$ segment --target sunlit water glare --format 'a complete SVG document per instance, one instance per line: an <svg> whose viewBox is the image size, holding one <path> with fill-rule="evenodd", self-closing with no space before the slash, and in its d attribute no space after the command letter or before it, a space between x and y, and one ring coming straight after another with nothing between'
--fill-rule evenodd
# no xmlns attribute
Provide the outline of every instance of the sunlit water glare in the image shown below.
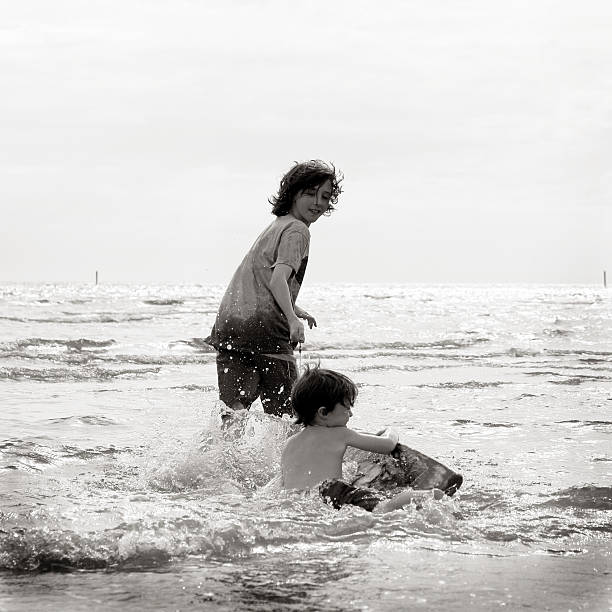
<svg viewBox="0 0 612 612"><path fill-rule="evenodd" d="M352 507L336 512L312 495L281 492L268 484L278 472L279 455L291 422L267 419L257 404L243 428L221 435L214 355L203 341L211 327L223 286L92 286L76 285L0 285L0 610L170 609L262 610L533 609L607 609L611 604L612 416L612 292L585 286L479 286L357 285L304 287L300 302L317 318L318 327L308 333L301 359L344 372L355 380L360 390L352 425L369 431L395 426L404 443L435 457L464 475L464 485L455 497L379 516Z"/></svg>

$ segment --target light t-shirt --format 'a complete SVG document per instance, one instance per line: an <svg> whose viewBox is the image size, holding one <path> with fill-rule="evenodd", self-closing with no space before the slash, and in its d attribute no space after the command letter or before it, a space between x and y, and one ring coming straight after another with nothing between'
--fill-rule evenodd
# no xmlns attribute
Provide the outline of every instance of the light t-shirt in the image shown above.
<svg viewBox="0 0 612 612"><path fill-rule="evenodd" d="M308 260L310 237L309 229L304 223L290 216L281 216L271 223L257 239L236 271L221 302L215 323L207 341L219 350L234 350L260 354L291 354L294 346L290 343L288 321L274 298L270 288L270 283L274 267L279 264L285 264L293 268L288 283L291 300L295 304L304 276Z"/></svg>

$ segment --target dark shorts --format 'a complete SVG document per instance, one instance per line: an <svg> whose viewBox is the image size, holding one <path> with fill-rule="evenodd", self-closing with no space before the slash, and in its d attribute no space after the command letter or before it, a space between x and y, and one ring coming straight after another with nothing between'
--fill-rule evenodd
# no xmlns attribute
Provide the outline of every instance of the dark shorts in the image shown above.
<svg viewBox="0 0 612 612"><path fill-rule="evenodd" d="M367 489L359 489L340 480L325 480L319 487L319 493L325 502L332 505L336 510L345 505L354 505L362 508L370 512L377 506L381 499L374 491Z"/></svg>
<svg viewBox="0 0 612 612"><path fill-rule="evenodd" d="M292 414L290 399L292 388L297 376L297 370L295 359L289 355L283 355L284 359L235 351L222 351L217 352L217 369L220 400L230 407L238 400L247 410L255 400L260 396L265 413L275 415Z"/></svg>

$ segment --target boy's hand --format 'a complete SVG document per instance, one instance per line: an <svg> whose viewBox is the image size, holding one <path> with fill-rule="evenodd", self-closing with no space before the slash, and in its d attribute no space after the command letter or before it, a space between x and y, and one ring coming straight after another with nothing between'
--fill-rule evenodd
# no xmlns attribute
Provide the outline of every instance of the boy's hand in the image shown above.
<svg viewBox="0 0 612 612"><path fill-rule="evenodd" d="M290 341L296 343L303 343L305 340L304 327L300 320L296 317L297 318L289 320Z"/></svg>
<svg viewBox="0 0 612 612"><path fill-rule="evenodd" d="M317 326L316 319L306 311L299 307L295 306L295 310L296 316L307 321L310 329Z"/></svg>
<svg viewBox="0 0 612 612"><path fill-rule="evenodd" d="M303 317L307 322L310 329L317 326L316 319L304 310L304 317Z"/></svg>
<svg viewBox="0 0 612 612"><path fill-rule="evenodd" d="M397 445L399 441L399 436L395 430L391 428L386 428L384 429L379 431L374 435L387 437L393 441L395 445Z"/></svg>

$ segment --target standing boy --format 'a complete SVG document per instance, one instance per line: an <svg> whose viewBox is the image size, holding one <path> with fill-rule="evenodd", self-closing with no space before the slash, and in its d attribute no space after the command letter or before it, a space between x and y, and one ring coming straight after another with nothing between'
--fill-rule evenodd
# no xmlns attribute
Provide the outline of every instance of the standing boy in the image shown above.
<svg viewBox="0 0 612 612"><path fill-rule="evenodd" d="M303 490L318 486L323 499L337 508L347 504L361 507L369 511L384 512L400 508L414 501L420 501L427 497L441 499L443 492L437 489L426 491L407 490L385 501L372 490L357 488L342 481L342 467L344 454L348 446L389 455L398 444L398 434L389 429L378 435L360 433L347 427L357 393L356 385L347 377L334 371L315 367L306 371L295 385L292 395L292 407L298 418L296 422L304 426L302 430L288 439L281 456L282 488Z"/></svg>
<svg viewBox="0 0 612 612"><path fill-rule="evenodd" d="M304 327L300 319L306 320L311 328L316 325L316 319L295 304L303 280L308 259L310 240L309 227L323 215L332 211L341 191L340 183L342 179L333 166L317 160L295 164L282 178L278 192L270 201L275 219L257 239L236 271L224 295L210 337L206 340L217 349L217 370L220 399L232 410L248 409L256 398L260 397L265 412L279 416L291 412L290 395L297 371L293 350L298 342L304 342Z"/></svg>

